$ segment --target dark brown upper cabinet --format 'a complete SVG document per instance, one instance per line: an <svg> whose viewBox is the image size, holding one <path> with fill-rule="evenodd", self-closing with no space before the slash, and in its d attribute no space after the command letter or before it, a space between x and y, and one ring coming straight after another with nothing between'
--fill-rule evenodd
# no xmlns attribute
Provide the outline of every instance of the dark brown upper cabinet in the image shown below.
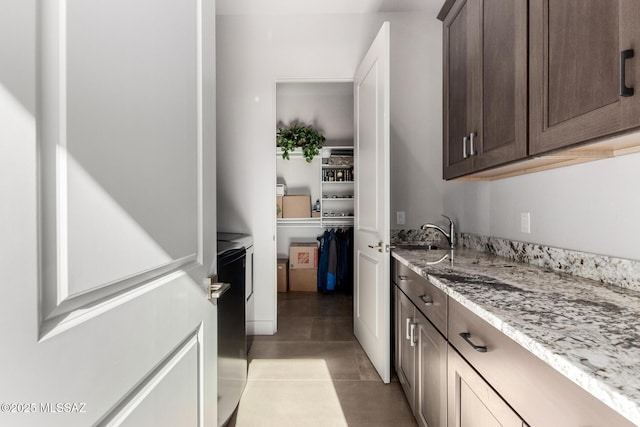
<svg viewBox="0 0 640 427"><path fill-rule="evenodd" d="M439 18L444 21L444 115L443 174L444 180L454 178L527 157L527 0L459 0L445 5Z"/></svg>
<svg viewBox="0 0 640 427"><path fill-rule="evenodd" d="M637 1L629 0L530 0L530 45L529 49L530 71L530 89L529 100L530 116L529 155L535 155L624 132L640 125L640 7ZM629 57L631 50L635 51L634 57Z"/></svg>

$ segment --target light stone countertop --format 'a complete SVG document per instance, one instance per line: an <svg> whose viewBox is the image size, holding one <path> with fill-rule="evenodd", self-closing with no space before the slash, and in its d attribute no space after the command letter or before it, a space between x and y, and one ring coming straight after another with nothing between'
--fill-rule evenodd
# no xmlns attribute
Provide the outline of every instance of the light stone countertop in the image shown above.
<svg viewBox="0 0 640 427"><path fill-rule="evenodd" d="M454 251L411 249L394 249L392 255L396 259L433 283L451 297L632 422L640 426L640 292L548 270L470 249L459 249ZM442 262L434 263L446 255Z"/></svg>

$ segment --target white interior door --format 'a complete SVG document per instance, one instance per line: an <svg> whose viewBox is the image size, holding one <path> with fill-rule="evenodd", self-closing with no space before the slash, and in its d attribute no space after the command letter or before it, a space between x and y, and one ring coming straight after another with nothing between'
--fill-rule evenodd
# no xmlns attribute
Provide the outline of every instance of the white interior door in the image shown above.
<svg viewBox="0 0 640 427"><path fill-rule="evenodd" d="M356 182L355 237L354 333L384 382L390 382L390 261L389 253L390 227L389 140L390 136L389 117L390 64L389 55L390 44L389 23L385 22L356 72L354 85L356 134Z"/></svg>
<svg viewBox="0 0 640 427"><path fill-rule="evenodd" d="M0 258L2 266L0 308L0 426L77 426L100 425L165 426L216 425L216 307L206 300L202 279L215 269L215 74L215 0L5 0L0 7Z"/></svg>

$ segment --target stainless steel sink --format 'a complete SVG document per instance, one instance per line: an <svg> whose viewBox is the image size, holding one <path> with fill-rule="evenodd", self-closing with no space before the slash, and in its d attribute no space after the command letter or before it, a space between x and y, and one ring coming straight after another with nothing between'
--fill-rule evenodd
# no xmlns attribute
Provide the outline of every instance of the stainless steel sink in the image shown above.
<svg viewBox="0 0 640 427"><path fill-rule="evenodd" d="M396 249L411 250L436 250L445 249L445 248L430 244L402 244L398 245L394 245Z"/></svg>

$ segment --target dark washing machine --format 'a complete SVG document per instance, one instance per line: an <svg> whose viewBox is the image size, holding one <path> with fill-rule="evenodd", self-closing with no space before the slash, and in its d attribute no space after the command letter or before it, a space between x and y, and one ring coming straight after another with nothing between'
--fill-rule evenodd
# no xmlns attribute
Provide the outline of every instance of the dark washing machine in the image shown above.
<svg viewBox="0 0 640 427"><path fill-rule="evenodd" d="M237 407L247 381L247 359L245 278L246 270L246 250L243 246L236 243L218 241L217 268L218 282L231 285L224 287L226 291L220 296L217 302L218 318L218 426L226 425Z"/></svg>

